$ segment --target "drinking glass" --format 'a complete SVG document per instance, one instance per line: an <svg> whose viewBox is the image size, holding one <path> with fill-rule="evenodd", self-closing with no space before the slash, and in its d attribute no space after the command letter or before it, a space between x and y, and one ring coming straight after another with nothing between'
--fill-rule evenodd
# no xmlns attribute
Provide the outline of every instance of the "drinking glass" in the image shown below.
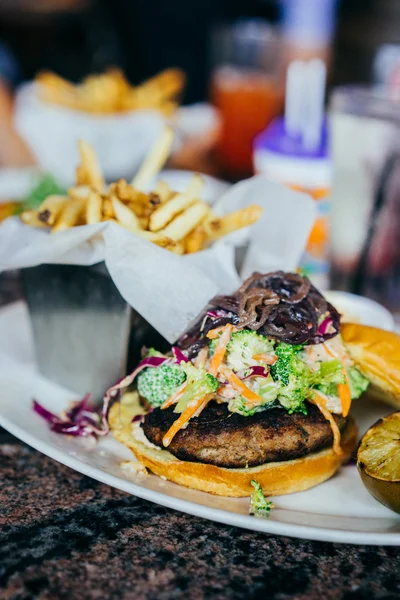
<svg viewBox="0 0 400 600"><path fill-rule="evenodd" d="M387 96L383 89L357 86L345 86L335 90L332 96L330 116L332 140L333 172L331 240L331 256L332 260L331 285L334 289L341 289L368 296L387 306L400 324L400 146L399 142L400 116L400 104Z"/></svg>
<svg viewBox="0 0 400 600"><path fill-rule="evenodd" d="M277 31L265 21L257 19L234 22L216 27L212 35L211 55L213 68L211 80L211 100L220 112L222 120L222 129L217 148L217 155L223 169L229 176L237 179L251 175L253 171L252 158L252 144L254 139L283 108L284 86L279 76L280 60L280 41Z"/></svg>

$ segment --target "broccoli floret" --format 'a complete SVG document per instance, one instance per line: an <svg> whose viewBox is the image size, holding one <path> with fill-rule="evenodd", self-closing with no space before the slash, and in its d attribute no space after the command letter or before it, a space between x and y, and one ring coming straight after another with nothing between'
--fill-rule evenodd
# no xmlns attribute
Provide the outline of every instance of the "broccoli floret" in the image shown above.
<svg viewBox="0 0 400 600"><path fill-rule="evenodd" d="M345 383L346 379L343 364L337 359L332 360L321 363L319 369L314 375L314 384L317 389L329 396L338 396L337 384ZM350 388L351 398L356 399L367 389L369 382L360 372L356 367L349 367L347 370L348 380Z"/></svg>
<svg viewBox="0 0 400 600"><path fill-rule="evenodd" d="M354 399L358 398L368 387L369 383L368 379L364 377L359 370L355 367L351 367L347 369L349 385L350 387L351 398Z"/></svg>
<svg viewBox="0 0 400 600"><path fill-rule="evenodd" d="M219 340L218 339L214 339L210 340L208 347L208 355L210 359L213 355L217 346Z"/></svg>
<svg viewBox="0 0 400 600"><path fill-rule="evenodd" d="M227 363L228 367L235 371L239 371L245 368L259 364L258 360L253 360L253 356L257 354L270 354L274 352L274 343L264 336L260 335L253 331L247 330L242 330L232 334L231 339L227 346Z"/></svg>
<svg viewBox="0 0 400 600"><path fill-rule="evenodd" d="M262 404L248 408L247 407L246 399L239 395L229 401L228 408L230 412L239 414L246 417L253 416L257 412L259 412L265 409L265 408Z"/></svg>
<svg viewBox="0 0 400 600"><path fill-rule="evenodd" d="M235 412L244 416L251 416L258 412L265 410L274 406L279 392L280 386L274 382L270 375L266 378L255 378L251 380L251 383L246 383L250 388L262 398L263 402L255 406L249 408L246 399L239 395L229 401L229 408L230 412Z"/></svg>
<svg viewBox="0 0 400 600"><path fill-rule="evenodd" d="M186 379L186 374L180 366L166 363L156 367L146 368L139 374L137 382L137 387L139 394L147 400L151 406L158 407L170 397L173 393Z"/></svg>
<svg viewBox="0 0 400 600"><path fill-rule="evenodd" d="M146 356L149 357L155 356L156 357L163 357L164 355L160 352L155 349L156 348L151 347L147 349L147 353Z"/></svg>
<svg viewBox="0 0 400 600"><path fill-rule="evenodd" d="M175 412L180 413L184 410L189 402L198 400L202 397L208 394L215 393L220 385L218 379L206 372L205 368L196 368L191 362L183 363L182 361L180 367L186 375L187 380L187 384L183 395L176 406Z"/></svg>
<svg viewBox="0 0 400 600"><path fill-rule="evenodd" d="M296 356L304 347L300 345L292 345L281 342L276 346L275 350L278 360L271 368L271 373L275 381L280 381L282 385L288 385L289 383L290 366L293 360Z"/></svg>
<svg viewBox="0 0 400 600"><path fill-rule="evenodd" d="M278 399L282 406L287 409L290 414L297 412L307 413L304 401L307 397L312 381L312 371L297 355L304 348L300 345L291 345L281 342L275 349L275 353L278 357L278 361L271 368L271 373L275 382L279 382L281 385L279 392Z"/></svg>
<svg viewBox="0 0 400 600"><path fill-rule="evenodd" d="M254 488L251 494L250 499L249 514L258 517L269 517L272 508L274 508L274 504L270 501L268 501L263 492L262 487L256 480L251 480L251 484Z"/></svg>
<svg viewBox="0 0 400 600"><path fill-rule="evenodd" d="M341 361L337 359L322 362L319 366L319 370L315 372L313 376L315 388L329 396L338 396L337 384L345 383L345 376L343 370L343 365Z"/></svg>

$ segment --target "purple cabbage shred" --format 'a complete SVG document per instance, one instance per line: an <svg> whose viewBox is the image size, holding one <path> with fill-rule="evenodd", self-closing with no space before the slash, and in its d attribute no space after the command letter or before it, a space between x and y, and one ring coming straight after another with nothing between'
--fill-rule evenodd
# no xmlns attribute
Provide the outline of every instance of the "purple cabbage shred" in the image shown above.
<svg viewBox="0 0 400 600"><path fill-rule="evenodd" d="M107 435L109 431L109 426L107 420L103 416L99 408L90 405L90 394L86 394L81 400L71 403L70 408L59 416L56 415L48 410L36 400L33 401L33 410L41 417L48 422L51 430L56 433L81 437L91 437L96 438Z"/></svg>

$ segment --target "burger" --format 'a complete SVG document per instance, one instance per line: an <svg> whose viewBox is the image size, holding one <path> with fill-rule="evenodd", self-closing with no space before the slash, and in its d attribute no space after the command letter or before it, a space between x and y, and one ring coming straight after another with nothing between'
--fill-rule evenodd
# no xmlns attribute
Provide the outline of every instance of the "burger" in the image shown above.
<svg viewBox="0 0 400 600"><path fill-rule="evenodd" d="M357 439L357 429L349 412L351 403L367 389L369 382L356 365L342 339L339 313L306 278L298 274L278 271L265 274L255 273L231 296L216 296L191 329L183 335L167 355L152 349L146 349L142 360L134 371L107 392L108 420L115 437L130 448L142 465L157 475L187 487L224 496L249 496L255 480L267 495L277 495L306 490L330 478L353 453ZM358 348L353 329L351 328L352 346ZM130 385L136 386L134 393L125 393Z"/></svg>

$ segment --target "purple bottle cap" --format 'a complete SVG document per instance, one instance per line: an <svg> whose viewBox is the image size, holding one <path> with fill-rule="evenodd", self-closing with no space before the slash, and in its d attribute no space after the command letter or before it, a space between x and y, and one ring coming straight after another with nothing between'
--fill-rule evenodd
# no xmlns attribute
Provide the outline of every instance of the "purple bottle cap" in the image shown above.
<svg viewBox="0 0 400 600"><path fill-rule="evenodd" d="M296 159L321 160L326 160L328 157L328 129L326 119L323 124L319 143L316 148L310 149L305 147L301 136L297 136L289 135L285 129L285 122L283 118L279 117L272 121L268 127L255 138L253 145L254 151L267 151L284 157Z"/></svg>

